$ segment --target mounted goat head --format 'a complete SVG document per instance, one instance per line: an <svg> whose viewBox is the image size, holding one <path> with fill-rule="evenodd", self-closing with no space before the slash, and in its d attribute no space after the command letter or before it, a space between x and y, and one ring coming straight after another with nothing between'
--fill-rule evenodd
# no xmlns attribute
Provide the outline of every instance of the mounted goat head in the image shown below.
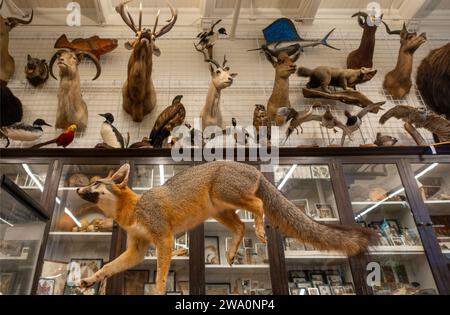
<svg viewBox="0 0 450 315"><path fill-rule="evenodd" d="M388 25L384 21L388 34L393 35L400 35L400 47L398 59L396 67L386 75L383 85L385 89L387 89L391 95L397 98L401 98L408 94L411 88L412 84L411 76L413 63L413 55L420 46L427 41L426 32L419 35L415 32L409 33L404 22L402 30L391 31Z"/></svg>
<svg viewBox="0 0 450 315"><path fill-rule="evenodd" d="M270 49L266 46L262 47L268 61L272 64L276 72L274 85L272 94L269 99L267 107L268 116L271 121L275 121L277 125L285 124L285 117L277 115L278 109L284 107L291 107L289 96L289 77L296 72L297 67L295 63L298 59L301 53L301 50L274 50Z"/></svg>
<svg viewBox="0 0 450 315"><path fill-rule="evenodd" d="M123 88L123 107L126 112L132 116L133 121L140 122L143 120L144 116L152 112L156 105L156 93L151 76L153 63L151 55L160 56L161 52L155 43L156 39L162 36L170 31L176 23L178 15L177 10L166 0L171 11L172 17L164 27L157 31L160 11L158 12L153 30L142 27L142 6L140 11L138 28L134 21L126 6L128 0L116 7L116 11L120 14L125 23L136 35L135 39L126 43L125 47L132 51L128 65L128 76Z"/></svg>
<svg viewBox="0 0 450 315"><path fill-rule="evenodd" d="M24 20L12 17L4 18L0 14L0 81L8 82L14 74L15 70L15 62L13 58L9 53L9 33L12 29L20 24L30 24L33 19L33 11L32 9L30 17L28 20ZM0 9L2 8L4 1L5 0L1 0Z"/></svg>
<svg viewBox="0 0 450 315"><path fill-rule="evenodd" d="M57 115L55 128L65 129L73 124L77 125L78 130L83 130L87 127L88 115L87 107L82 97L80 89L80 76L78 67L81 61L85 58L92 60L96 66L97 72L93 80L95 80L101 75L101 67L97 58L91 53L63 49L57 51L51 59L49 67L51 76L56 79L56 78L53 72L53 66L56 61L59 68L60 84L58 94L58 102Z"/></svg>
<svg viewBox="0 0 450 315"><path fill-rule="evenodd" d="M210 59L205 59L205 61L210 63L210 71L212 79L208 91L206 102L201 112L202 126L203 129L209 126L217 126L223 129L223 120L220 108L221 91L231 86L233 83L237 73L230 73L230 68L226 66L227 62L226 56L224 56L224 60L221 66L217 61ZM216 69L212 66L214 65Z"/></svg>
<svg viewBox="0 0 450 315"><path fill-rule="evenodd" d="M360 45L358 49L353 51L348 55L347 60L347 68L349 69L372 68L373 64L373 58L375 46L375 34L378 28L378 26L373 19L372 23L368 23L368 19L372 18L367 13L359 11L351 16L358 18L358 23L363 30L363 34L362 36ZM380 20L384 17L381 15Z"/></svg>

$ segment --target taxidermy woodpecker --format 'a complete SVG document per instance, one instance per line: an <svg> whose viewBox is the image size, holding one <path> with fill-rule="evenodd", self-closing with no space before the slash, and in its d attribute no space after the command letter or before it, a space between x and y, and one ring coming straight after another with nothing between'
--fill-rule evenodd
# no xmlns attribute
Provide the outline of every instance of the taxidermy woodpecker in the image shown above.
<svg viewBox="0 0 450 315"><path fill-rule="evenodd" d="M209 31L205 31L198 34L197 37L199 41L196 46L198 47L199 46L203 49L211 47L218 41L220 35L228 35L225 28L220 28L217 32L217 34L214 30L215 26L221 22L223 20L218 20L218 21L214 23L211 27Z"/></svg>
<svg viewBox="0 0 450 315"><path fill-rule="evenodd" d="M58 147L61 146L65 148L73 142L77 128L77 126L73 124L68 127L63 133L56 138L52 140L32 146L31 148L38 148L51 144L55 143Z"/></svg>
<svg viewBox="0 0 450 315"><path fill-rule="evenodd" d="M118 130L113 124L114 120L114 116L110 113L107 113L103 114L98 114L101 116L105 118L105 120L102 124L100 132L101 134L102 139L104 143L105 144L113 148L125 148L126 144L122 135Z"/></svg>
<svg viewBox="0 0 450 315"><path fill-rule="evenodd" d="M10 140L21 141L33 141L37 140L43 136L43 130L42 126L52 126L41 119L36 119L31 126L21 122L13 124L12 125L0 128L0 136L6 138L7 142L6 149L10 144Z"/></svg>
<svg viewBox="0 0 450 315"><path fill-rule="evenodd" d="M181 103L182 95L177 95L173 100L171 105L164 110L158 117L151 132L149 139L150 139L150 144L155 148L161 148L163 145L165 139L169 137L172 131L178 126L182 125L185 119L186 111L183 104Z"/></svg>

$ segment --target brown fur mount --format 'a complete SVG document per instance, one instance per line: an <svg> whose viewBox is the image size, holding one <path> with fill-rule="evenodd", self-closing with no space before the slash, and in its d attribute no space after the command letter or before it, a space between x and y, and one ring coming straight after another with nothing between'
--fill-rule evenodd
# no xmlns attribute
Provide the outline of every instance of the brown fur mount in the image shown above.
<svg viewBox="0 0 450 315"><path fill-rule="evenodd" d="M37 87L43 84L48 80L49 76L49 68L47 63L45 59L32 58L29 54L27 57L27 64L25 67L25 71L26 77L28 81L32 86Z"/></svg>
<svg viewBox="0 0 450 315"><path fill-rule="evenodd" d="M440 114L445 114L447 119L450 119L450 42L448 44L440 48L433 50L422 62L418 70L417 79L417 85L425 102L429 108Z"/></svg>
<svg viewBox="0 0 450 315"><path fill-rule="evenodd" d="M59 49L63 48L82 51L86 51L91 53L99 59L103 55L117 48L118 44L117 39L112 39L100 38L97 36L93 36L86 39L80 38L75 39L70 42L64 33L56 42L54 47Z"/></svg>

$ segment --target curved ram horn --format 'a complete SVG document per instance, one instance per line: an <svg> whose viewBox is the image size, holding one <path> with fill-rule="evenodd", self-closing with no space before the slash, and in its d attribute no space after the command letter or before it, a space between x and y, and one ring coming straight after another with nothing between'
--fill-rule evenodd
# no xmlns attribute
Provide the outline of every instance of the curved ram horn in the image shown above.
<svg viewBox="0 0 450 315"><path fill-rule="evenodd" d="M166 1L170 9L172 15L171 19L170 19L166 21L170 23L166 25L160 30L160 31L154 34L155 38L161 37L162 36L167 33L172 29L176 22L178 17L178 12L176 8L174 8L172 4L167 0Z"/></svg>
<svg viewBox="0 0 450 315"><path fill-rule="evenodd" d="M68 49L61 49L57 51L52 57L49 64L50 72L51 75L56 81L57 79L53 72L53 66L56 60L61 54L63 52L70 52L70 50Z"/></svg>
<svg viewBox="0 0 450 315"><path fill-rule="evenodd" d="M360 11L352 15L352 19L354 17L358 17L358 24L363 28L365 27L367 18L368 18L368 14L364 12Z"/></svg>
<svg viewBox="0 0 450 315"><path fill-rule="evenodd" d="M90 52L82 51L81 51L74 52L80 60L83 58L87 58L91 60L96 66L96 68L97 72L95 78L94 76L93 81L97 79L101 74L101 66L99 61L97 57L91 53ZM82 58L79 57L81 54Z"/></svg>
<svg viewBox="0 0 450 315"><path fill-rule="evenodd" d="M33 19L34 15L34 12L32 8L31 13L31 15L29 19L30 20L26 20L13 17L9 17L6 19L8 24L9 24L11 29L15 27L19 24L21 24L26 25L31 23Z"/></svg>

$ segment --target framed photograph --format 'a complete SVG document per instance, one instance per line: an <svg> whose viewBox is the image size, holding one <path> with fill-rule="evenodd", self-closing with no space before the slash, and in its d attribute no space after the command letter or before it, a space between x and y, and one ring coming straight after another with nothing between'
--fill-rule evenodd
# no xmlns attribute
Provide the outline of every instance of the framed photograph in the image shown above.
<svg viewBox="0 0 450 315"><path fill-rule="evenodd" d="M316 287L312 288L307 288L308 295L320 295L318 288L314 288Z"/></svg>
<svg viewBox="0 0 450 315"><path fill-rule="evenodd" d="M206 236L205 239L205 264L211 264L220 265L220 260L219 241L219 237L215 236Z"/></svg>
<svg viewBox="0 0 450 315"><path fill-rule="evenodd" d="M267 264L268 262L268 257L267 244L261 243L256 243L255 246L255 252L256 254L255 259L255 263L258 264Z"/></svg>
<svg viewBox="0 0 450 315"><path fill-rule="evenodd" d="M176 290L176 275L175 271L170 270L168 275L166 289L167 292L175 292ZM153 273L153 279L150 279L151 282L156 282L157 271L155 270Z"/></svg>
<svg viewBox="0 0 450 315"><path fill-rule="evenodd" d="M13 291L16 274L12 272L3 272L1 273L0 274L0 293L3 295L11 295L15 293Z"/></svg>
<svg viewBox="0 0 450 315"><path fill-rule="evenodd" d="M342 279L340 275L328 275L326 276L328 284L332 285L333 286L337 286L342 285Z"/></svg>
<svg viewBox="0 0 450 315"><path fill-rule="evenodd" d="M300 295L300 289L296 288L289 288L290 295Z"/></svg>
<svg viewBox="0 0 450 315"><path fill-rule="evenodd" d="M315 207L319 217L322 218L326 219L327 218L334 218L333 209L331 205L329 204L323 204L317 203L319 204L315 204Z"/></svg>
<svg viewBox="0 0 450 315"><path fill-rule="evenodd" d="M296 199L291 201L294 205L305 213L308 214L310 214L309 204L307 199Z"/></svg>
<svg viewBox="0 0 450 315"><path fill-rule="evenodd" d="M352 284L350 283L345 283L347 284L343 285L344 294L347 295L355 295L354 289Z"/></svg>
<svg viewBox="0 0 450 315"><path fill-rule="evenodd" d="M206 294L209 295L229 295L231 292L231 288L230 283L207 283L205 284Z"/></svg>
<svg viewBox="0 0 450 315"><path fill-rule="evenodd" d="M145 295L145 284L149 282L149 278L150 274L149 270L127 270L124 274L124 291L125 295Z"/></svg>
<svg viewBox="0 0 450 315"><path fill-rule="evenodd" d="M400 236L396 237L393 236L390 238L393 245L396 246L404 246L405 244L403 237Z"/></svg>
<svg viewBox="0 0 450 315"><path fill-rule="evenodd" d="M251 238L245 238L244 237L243 242L244 249L253 249L254 245L253 244L253 239Z"/></svg>
<svg viewBox="0 0 450 315"><path fill-rule="evenodd" d="M183 295L189 295L189 282L187 281L178 281L176 282L177 290L183 293Z"/></svg>
<svg viewBox="0 0 450 315"><path fill-rule="evenodd" d="M331 290L334 296L335 295L342 295L344 294L344 290L343 286L331 286Z"/></svg>
<svg viewBox="0 0 450 315"><path fill-rule="evenodd" d="M300 289L303 288L309 288L313 287L311 282L297 282L296 285L296 287Z"/></svg>
<svg viewBox="0 0 450 315"><path fill-rule="evenodd" d="M246 264L250 265L255 264L254 253L253 247L251 248L246 248L245 251L245 264Z"/></svg>
<svg viewBox="0 0 450 315"><path fill-rule="evenodd" d="M259 289L259 281L253 280L251 284L251 289L254 290Z"/></svg>
<svg viewBox="0 0 450 315"><path fill-rule="evenodd" d="M302 270L291 270L287 273L289 274L289 278L293 280L295 278L306 278L306 273Z"/></svg>
<svg viewBox="0 0 450 315"><path fill-rule="evenodd" d="M41 275L44 278L50 278L55 280L54 289L54 295L63 295L68 271L68 263L59 261L44 260Z"/></svg>
<svg viewBox="0 0 450 315"><path fill-rule="evenodd" d="M322 295L332 295L331 289L330 286L326 285L321 285L318 288L321 296Z"/></svg>
<svg viewBox="0 0 450 315"><path fill-rule="evenodd" d="M308 276L311 281L319 281L324 282L324 276L322 272L318 271L312 271L310 272L309 272Z"/></svg>
<svg viewBox="0 0 450 315"><path fill-rule="evenodd" d="M36 294L39 295L53 295L54 293L55 283L55 279L41 278L40 278L38 282L38 285Z"/></svg>
<svg viewBox="0 0 450 315"><path fill-rule="evenodd" d="M312 178L317 179L329 179L330 177L329 169L328 166L324 165L314 165L316 166L311 166L311 168Z"/></svg>
<svg viewBox="0 0 450 315"><path fill-rule="evenodd" d="M189 235L187 232L183 234L175 239L175 244L174 249L177 250L185 250L183 255L180 255L185 257L189 256Z"/></svg>
<svg viewBox="0 0 450 315"><path fill-rule="evenodd" d="M305 249L305 245L300 241L296 239L292 238L285 237L284 239L285 249L287 251L304 251Z"/></svg>
<svg viewBox="0 0 450 315"><path fill-rule="evenodd" d="M68 266L68 272L64 289L64 295L94 295L98 294L100 285L101 284L97 283L92 287L82 291L80 287L80 281L85 278L92 276L102 267L103 263L103 259L82 259L76 258L71 260Z"/></svg>
<svg viewBox="0 0 450 315"><path fill-rule="evenodd" d="M156 288L156 283L145 283L144 286L144 295L152 295L154 291Z"/></svg>
<svg viewBox="0 0 450 315"><path fill-rule="evenodd" d="M0 240L0 257L20 257L22 253L22 247L23 243L22 241L12 240Z"/></svg>
<svg viewBox="0 0 450 315"><path fill-rule="evenodd" d="M312 280L311 283L312 281L312 286L317 288L322 285L324 285L324 283L325 282L321 281Z"/></svg>
<svg viewBox="0 0 450 315"><path fill-rule="evenodd" d="M300 278L294 278L292 279L293 283L297 285L299 283L303 283L307 282L306 278L302 277Z"/></svg>

